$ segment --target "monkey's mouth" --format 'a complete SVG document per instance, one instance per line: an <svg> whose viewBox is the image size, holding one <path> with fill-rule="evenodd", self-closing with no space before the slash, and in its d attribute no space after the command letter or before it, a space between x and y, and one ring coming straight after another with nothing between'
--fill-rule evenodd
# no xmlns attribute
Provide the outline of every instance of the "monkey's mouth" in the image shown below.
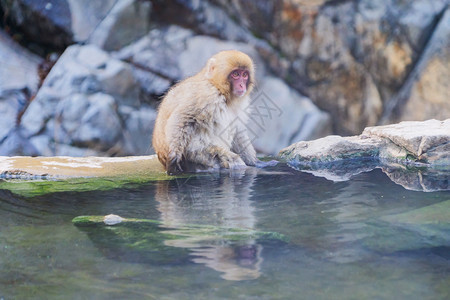
<svg viewBox="0 0 450 300"><path fill-rule="evenodd" d="M234 92L235 96L240 97L242 97L246 92L246 90L238 90L240 91L236 91Z"/></svg>

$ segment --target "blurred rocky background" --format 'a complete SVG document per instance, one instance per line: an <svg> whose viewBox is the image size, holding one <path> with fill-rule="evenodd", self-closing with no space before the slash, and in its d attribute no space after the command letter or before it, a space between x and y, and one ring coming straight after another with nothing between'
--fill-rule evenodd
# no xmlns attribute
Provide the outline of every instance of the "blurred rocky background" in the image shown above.
<svg viewBox="0 0 450 300"><path fill-rule="evenodd" d="M403 120L445 119L450 117L450 13L448 0L254 0L46 0L0 0L0 155L25 155L114 156L152 154L151 138L158 102L172 84L200 70L209 56L220 50L237 49L248 53L256 63L258 85L254 93L249 128L258 153L273 154L296 141L314 139L330 134L351 135L360 134L366 126L394 123Z"/></svg>

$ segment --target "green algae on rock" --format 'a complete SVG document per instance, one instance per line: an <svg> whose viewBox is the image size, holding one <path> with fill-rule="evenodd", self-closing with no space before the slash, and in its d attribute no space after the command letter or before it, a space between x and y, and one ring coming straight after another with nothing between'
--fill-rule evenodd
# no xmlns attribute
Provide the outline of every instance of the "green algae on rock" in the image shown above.
<svg viewBox="0 0 450 300"><path fill-rule="evenodd" d="M278 233L257 231L245 228L235 228L206 225L201 225L191 224L171 226L160 221L145 219L125 218L115 215L109 215L105 216L80 216L76 217L72 220L73 224L79 227L102 227L107 226L126 227L133 228L136 232L140 231L145 232L150 228L154 228L155 226L160 229L163 233L167 233L171 232L170 237L173 237L173 233L174 233L181 238L186 237L198 236L206 240L224 239L232 241L238 241L248 239L270 239L288 242L287 238L283 235ZM111 223L111 220L115 220L116 221ZM164 236L168 234L163 234Z"/></svg>
<svg viewBox="0 0 450 300"><path fill-rule="evenodd" d="M30 176L43 177L46 179L58 179L88 177L135 177L160 175L165 173L162 166L155 155L149 156L111 157L66 157L62 156L54 157L32 157L22 156L10 157L0 156L0 172L6 179L8 174L17 175L17 180L23 175L23 179L30 179Z"/></svg>
<svg viewBox="0 0 450 300"><path fill-rule="evenodd" d="M150 156L122 157L113 158L101 157L0 157L0 189L7 189L16 194L28 197L36 196L55 192L70 191L77 191L106 190L158 180L167 180L174 177L167 175L155 154Z"/></svg>
<svg viewBox="0 0 450 300"><path fill-rule="evenodd" d="M383 220L398 224L407 224L422 225L426 224L445 225L450 228L450 200L435 204L406 212L394 215L387 216L383 218Z"/></svg>
<svg viewBox="0 0 450 300"><path fill-rule="evenodd" d="M391 253L399 251L412 251L429 248L438 250L448 247L448 241L450 237L450 200L445 201L412 210L397 214L387 215L380 218L380 221L373 223L367 225L371 234L363 241L367 247L376 251Z"/></svg>

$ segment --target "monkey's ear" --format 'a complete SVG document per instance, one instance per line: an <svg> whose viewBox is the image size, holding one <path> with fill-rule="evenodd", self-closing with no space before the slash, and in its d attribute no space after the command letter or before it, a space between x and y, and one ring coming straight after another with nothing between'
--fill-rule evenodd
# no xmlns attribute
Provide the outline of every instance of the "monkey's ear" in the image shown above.
<svg viewBox="0 0 450 300"><path fill-rule="evenodd" d="M205 77L208 79L212 78L213 76L214 71L216 67L216 59L214 58L210 58L207 63L206 68L206 72Z"/></svg>

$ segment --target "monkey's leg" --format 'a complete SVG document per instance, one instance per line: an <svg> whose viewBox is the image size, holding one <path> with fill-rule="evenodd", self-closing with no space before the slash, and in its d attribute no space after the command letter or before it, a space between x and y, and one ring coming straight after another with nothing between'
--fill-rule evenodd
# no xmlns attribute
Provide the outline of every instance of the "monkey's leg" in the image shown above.
<svg viewBox="0 0 450 300"><path fill-rule="evenodd" d="M220 169L220 163L218 158L212 153L207 149L191 149L186 151L186 160L184 164L186 171L190 171L193 172L201 170L216 169Z"/></svg>
<svg viewBox="0 0 450 300"><path fill-rule="evenodd" d="M172 175L177 174L183 172L183 153L185 153L188 143L189 137L193 135L194 129L193 122L189 115L183 116L178 116L174 114L168 119L166 127L167 140L169 141L168 154L166 164L166 169L168 174Z"/></svg>

